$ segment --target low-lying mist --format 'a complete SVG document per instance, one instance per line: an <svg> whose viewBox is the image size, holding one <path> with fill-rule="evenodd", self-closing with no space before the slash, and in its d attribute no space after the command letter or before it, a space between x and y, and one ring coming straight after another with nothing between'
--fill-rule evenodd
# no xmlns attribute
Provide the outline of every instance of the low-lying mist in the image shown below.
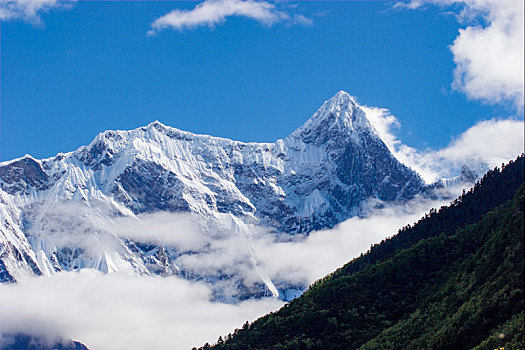
<svg viewBox="0 0 525 350"><path fill-rule="evenodd" d="M83 215L92 227L72 235L75 244L82 235L97 232L98 238L102 235L167 246L177 251L174 263L184 271L190 271L195 276L209 276L189 281L180 276L142 276L126 272L105 273L92 269L84 268L79 271L61 272L50 276L30 278L13 285L0 285L0 332L7 334L21 332L38 335L58 336L82 342L92 349L145 349L185 349L211 342L241 326L246 321L251 321L282 306L284 302L274 296L242 300L230 299L228 303L217 301L216 294L218 288L234 297L239 283L249 286L264 284L271 290L271 284L280 289L292 286L305 287L369 249L371 245L393 235L403 226L416 221L433 207L438 207L445 203L418 198L407 203L387 206L380 209L372 209L366 218L351 218L333 229L314 232L307 236L287 236L286 239L256 225L225 214L207 223L208 233L188 215L159 213L107 220L103 215ZM60 244L67 244L67 231L52 232L59 237ZM53 240L52 233L40 230L39 234ZM92 245L88 251L96 250L97 245ZM224 280L216 279L212 276L223 276Z"/></svg>

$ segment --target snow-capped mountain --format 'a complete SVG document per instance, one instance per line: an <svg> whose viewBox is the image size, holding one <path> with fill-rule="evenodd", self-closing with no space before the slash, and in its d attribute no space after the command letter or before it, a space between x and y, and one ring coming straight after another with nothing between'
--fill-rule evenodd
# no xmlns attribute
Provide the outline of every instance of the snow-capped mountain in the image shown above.
<svg viewBox="0 0 525 350"><path fill-rule="evenodd" d="M406 200L424 191L426 186L418 174L402 164L393 156L368 119L366 113L348 93L340 91L323 105L304 125L284 139L271 143L246 143L183 131L154 122L144 127L128 131L107 131L100 134L89 144L72 152L39 161L29 156L0 164L0 281L14 281L26 274L50 274L57 271L91 267L106 272L126 270L138 274L187 274L189 269L175 262L186 251L179 247L136 239L110 225L122 218L140 219L141 215L163 212L190 214L191 219L207 236L236 235L249 247L250 233L254 227L261 227L283 237L331 227L360 213L360 207L366 200L395 201ZM250 263L258 272L261 281L275 295L276 289L257 265L254 252L249 250ZM212 279L234 278L235 272L222 269ZM189 278L211 278L190 273Z"/></svg>

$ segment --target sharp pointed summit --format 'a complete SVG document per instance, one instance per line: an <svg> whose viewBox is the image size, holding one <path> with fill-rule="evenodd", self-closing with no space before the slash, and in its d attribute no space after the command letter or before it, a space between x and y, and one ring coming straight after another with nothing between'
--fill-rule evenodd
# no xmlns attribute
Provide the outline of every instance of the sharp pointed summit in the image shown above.
<svg viewBox="0 0 525 350"><path fill-rule="evenodd" d="M161 130L166 129L167 126L160 122L161 121L156 120L150 123L146 126L146 129L154 129Z"/></svg>
<svg viewBox="0 0 525 350"><path fill-rule="evenodd" d="M353 97L346 92L341 90L323 104L309 120L305 124L290 135L291 138L299 137L305 141L310 143L321 144L329 142L339 142L341 136L352 137L358 140L359 136L358 133L369 132L373 130L372 126L369 122L363 109L358 105Z"/></svg>

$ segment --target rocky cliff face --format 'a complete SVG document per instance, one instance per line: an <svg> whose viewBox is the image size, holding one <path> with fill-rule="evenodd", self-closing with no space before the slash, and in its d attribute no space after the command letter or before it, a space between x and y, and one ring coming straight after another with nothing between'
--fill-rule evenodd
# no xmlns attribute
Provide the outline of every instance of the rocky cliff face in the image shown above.
<svg viewBox="0 0 525 350"><path fill-rule="evenodd" d="M330 228L348 218L359 214L360 205L371 198L389 202L409 199L426 188L419 175L399 162L390 152L367 118L365 111L346 92L339 92L329 100L300 128L284 139L271 143L246 143L186 132L155 122L132 131L107 131L98 135L92 143L72 152L40 161L29 156L0 164L1 211L2 221L0 236L0 277L4 281L16 280L16 260L29 272L46 274L83 267L93 267L108 272L125 269L140 274L181 273L173 260L181 253L171 247L147 245L93 228L94 217L100 219L136 216L145 213L168 212L193 214L202 229L210 233L228 221L227 227L244 227L237 221L262 226L278 234L306 234L313 230ZM64 236L79 236L77 245L68 244L62 245L55 238L58 231ZM97 238L98 250L84 243L82 234ZM69 203L76 203L76 209L64 209Z"/></svg>

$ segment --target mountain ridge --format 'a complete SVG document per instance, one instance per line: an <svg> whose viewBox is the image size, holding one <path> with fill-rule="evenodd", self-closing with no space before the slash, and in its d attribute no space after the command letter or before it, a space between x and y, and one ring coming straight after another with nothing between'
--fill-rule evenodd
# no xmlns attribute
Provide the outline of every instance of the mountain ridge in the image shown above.
<svg viewBox="0 0 525 350"><path fill-rule="evenodd" d="M205 155L188 149L189 147L202 148L201 141L206 141L216 151L215 158L228 158L230 162L237 162L240 154L240 166L250 163L258 163L263 167L259 172L273 172L277 175L293 176L300 166L323 166L326 171L330 160L322 157L336 157L333 144L340 146L349 145L342 153L341 165L335 175L346 185L354 185L359 179L349 178L345 175L350 173L353 167L361 165L363 161L380 163L377 159L360 159L358 163L346 155L366 154L359 146L381 150L377 158L386 157L384 166L387 170L394 170L403 177L411 176L409 180L416 186L423 187L423 183L419 176L397 161L382 142L374 128L368 121L365 114L347 93L340 91L323 105L306 123L288 136L273 143L248 143L205 135L199 135L166 126L158 121L129 131L105 131L96 136L90 144L68 153L60 153L56 156L40 160L27 156L14 160L0 163L0 177L2 189L10 194L30 195L31 189L46 190L55 185L68 170L68 166L78 168L77 173L72 175L69 188L74 191L76 187L88 186L89 179L77 179L82 176L89 177L89 171L95 172L91 177L100 185L111 186L133 163L137 159L147 162L152 159L156 165L150 164L143 165L150 168L159 165L169 172L169 163L179 156L190 160L182 164L178 162L175 166L194 166L199 159L189 159ZM116 185L111 188L100 186L96 190L108 192L125 202L126 195L120 186ZM367 197L380 197L384 195L370 186L354 202L361 201ZM241 211L244 215L254 210L253 205L241 195L237 193L240 204L248 207ZM361 138L357 137L351 121L361 120L360 127L366 134ZM334 221L328 226L298 228L296 231L306 231L332 226L336 222ZM342 135L332 133L327 137L326 133L335 124ZM72 164L58 166L63 159L70 160ZM192 169L193 173L205 170L202 164L197 164L200 169ZM391 194L379 199L391 200L397 199ZM178 178L182 179L189 172L179 171ZM322 123L326 119L336 119L336 123ZM179 144L168 145L170 140L183 141ZM353 137L350 143L343 138ZM181 201L179 211L186 204ZM276 196L281 189L271 185L277 191ZM411 197L409 192L400 196ZM110 171L98 171L111 167ZM312 139L313 132L318 138ZM233 210L234 215L241 212ZM57 191L68 191L62 188ZM377 182L374 186L382 186ZM195 212L200 209L192 208Z"/></svg>
<svg viewBox="0 0 525 350"><path fill-rule="evenodd" d="M408 200L427 191L428 187L417 173L400 163L390 151L368 119L366 110L360 107L350 95L341 91L322 105L306 123L288 136L273 143L248 143L205 135L199 135L167 126L157 121L129 131L108 130L97 135L91 143L71 152L40 160L27 156L0 164L0 188L3 192L4 222L10 222L9 226L0 226L0 255L4 265L0 274L4 281L21 278L26 274L51 274L57 271L92 267L107 273L115 271L130 271L135 274L182 274L177 262L181 252L169 246L145 244L100 228L92 223L157 212L188 213L198 218L200 228L208 235L219 238L231 231L246 245L251 261L256 261L255 254L250 247L250 227L261 226L278 235L305 235L312 231L330 228L351 217L362 214L366 201L395 202ZM275 287L254 263L247 262L260 275L261 283L275 295ZM213 280L236 277L219 275L198 277ZM249 287L244 296L254 295ZM94 241L89 247L84 241ZM83 231L83 240L77 237Z"/></svg>

